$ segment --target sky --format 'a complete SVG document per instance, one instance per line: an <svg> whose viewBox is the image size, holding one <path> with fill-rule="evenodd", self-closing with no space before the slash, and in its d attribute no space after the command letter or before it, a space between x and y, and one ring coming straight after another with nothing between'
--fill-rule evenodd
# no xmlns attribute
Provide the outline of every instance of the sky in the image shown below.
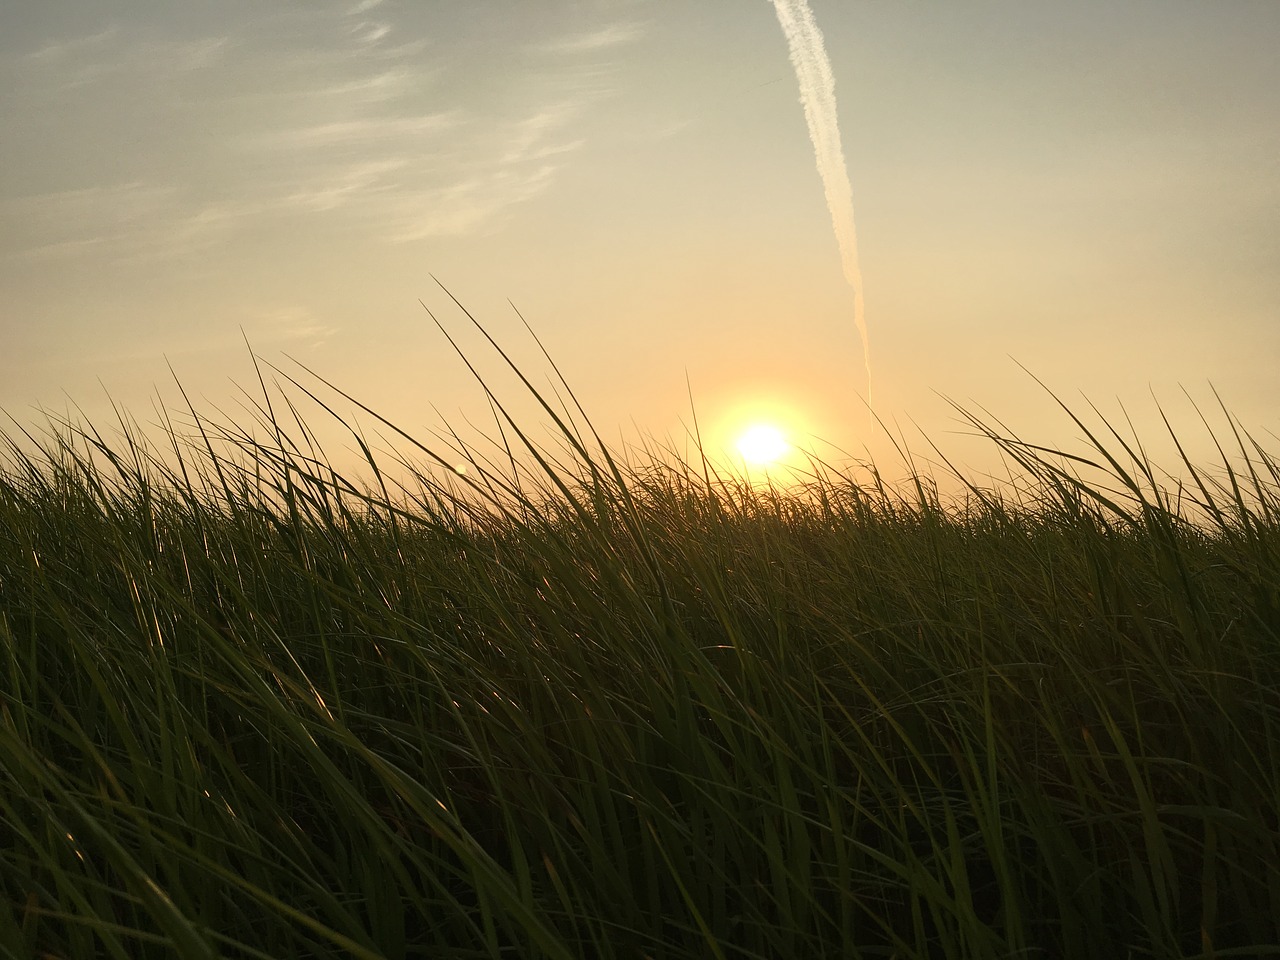
<svg viewBox="0 0 1280 960"><path fill-rule="evenodd" d="M865 358L784 35L770 0L283 0L268 5L237 0L62 0L5 5L0 18L0 409L23 426L74 408L109 428L114 402L145 424L179 402L174 373L199 408L240 420L257 379L246 348L310 384L301 362L412 433L492 431L490 405L419 301L440 318L513 414L536 434L548 419L518 390L439 284L461 300L540 386L550 372L512 306L529 321L607 441L685 444L694 411L706 446L730 450L737 431L767 421L827 460L893 456L868 414ZM1086 398L1159 444L1156 397L1190 436L1198 425L1182 391L1211 408L1213 389L1265 446L1280 426L1280 4L1272 0L919 0L810 0L831 63L863 276L874 411L928 460L930 440L973 469L998 471L988 446L974 443L948 401L988 411L1026 439L1078 449L1078 431L1030 375L1082 410Z"/></svg>

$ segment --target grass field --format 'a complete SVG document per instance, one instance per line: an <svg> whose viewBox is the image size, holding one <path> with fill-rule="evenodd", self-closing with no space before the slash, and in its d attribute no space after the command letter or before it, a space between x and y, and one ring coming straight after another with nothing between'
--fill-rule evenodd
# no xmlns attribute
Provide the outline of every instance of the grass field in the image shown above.
<svg viewBox="0 0 1280 960"><path fill-rule="evenodd" d="M333 471L291 402L264 388L259 421L244 429L198 416L161 452L131 430L111 440L82 425L11 441L0 476L0 938L4 957L1170 958L1280 956L1280 467L1228 416L1217 467L1178 464L1184 486L1169 492L1133 440L1099 422L1083 462L1023 443L975 420L1019 467L1021 483L945 501L925 479L892 488L819 467L807 483L781 490L715 474L700 460L619 461L563 414L562 454L538 461L510 421L503 427L521 471L474 461L460 477L405 439L417 474L396 486L370 451L366 487Z"/></svg>

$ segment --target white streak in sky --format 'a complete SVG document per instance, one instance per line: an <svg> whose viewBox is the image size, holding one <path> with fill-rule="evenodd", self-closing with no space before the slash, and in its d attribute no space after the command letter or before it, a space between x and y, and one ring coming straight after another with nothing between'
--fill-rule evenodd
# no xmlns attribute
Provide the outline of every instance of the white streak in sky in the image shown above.
<svg viewBox="0 0 1280 960"><path fill-rule="evenodd" d="M854 321L861 338L867 377L868 405L871 392L871 370L868 333L864 315L863 285L858 255L852 196L838 125L834 78L821 35L807 0L771 0L789 47L790 56L798 81L800 95L840 253L845 277L854 292Z"/></svg>

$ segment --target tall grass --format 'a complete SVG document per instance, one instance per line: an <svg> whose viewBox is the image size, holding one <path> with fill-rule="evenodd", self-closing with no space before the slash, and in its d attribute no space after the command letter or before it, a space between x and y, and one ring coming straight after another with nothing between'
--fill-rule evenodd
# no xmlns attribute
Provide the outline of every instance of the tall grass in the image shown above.
<svg viewBox="0 0 1280 960"><path fill-rule="evenodd" d="M553 457L504 421L510 460L494 464L473 453L465 477L403 434L408 453L392 472L352 425L371 487L333 469L295 405L329 388L292 383L288 396L265 387L256 420L243 428L197 415L159 451L125 420L117 440L69 422L9 442L0 484L0 936L7 957L955 957L1253 957L1280 953L1280 474L1275 460L1228 416L1217 471L1184 462L1182 489L1168 490L1132 436L1077 420L1092 447L1069 456L1023 442L985 419L970 417L1020 468L1021 482L945 502L929 482L862 484L830 467L787 489L756 485L662 453L627 460L601 446L585 420L551 405L564 444Z"/></svg>

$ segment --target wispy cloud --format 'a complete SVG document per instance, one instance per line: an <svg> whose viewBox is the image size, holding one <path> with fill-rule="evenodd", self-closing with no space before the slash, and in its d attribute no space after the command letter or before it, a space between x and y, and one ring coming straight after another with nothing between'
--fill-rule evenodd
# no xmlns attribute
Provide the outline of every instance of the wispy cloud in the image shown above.
<svg viewBox="0 0 1280 960"><path fill-rule="evenodd" d="M174 193L173 189L137 182L131 182L12 198L0 205L0 216L8 224L0 248L11 256L19 254L29 259L49 259L78 254L127 239L172 204Z"/></svg>
<svg viewBox="0 0 1280 960"><path fill-rule="evenodd" d="M643 35L643 25L633 22L625 22L613 24L594 30L572 34L543 45L539 48L544 52L556 54L571 54L590 53L613 48L633 42Z"/></svg>
<svg viewBox="0 0 1280 960"><path fill-rule="evenodd" d="M95 56L105 50L117 40L120 34L120 27L113 25L99 31L83 36L66 38L45 43L27 55L29 62L43 65L60 64Z"/></svg>
<svg viewBox="0 0 1280 960"><path fill-rule="evenodd" d="M359 43L369 45L377 43L390 34L392 25L384 22L365 20L357 23L349 28L349 35Z"/></svg>
<svg viewBox="0 0 1280 960"><path fill-rule="evenodd" d="M88 338L69 345L58 357L60 363L70 362L97 370L142 361L156 361L163 357L173 362L220 352L242 352L246 335L254 350L274 348L314 350L323 346L340 330L336 324L323 318L309 308L294 303L264 308L252 308L238 312L240 316L220 317L218 322L203 325L168 328L122 339L112 339L106 346Z"/></svg>
<svg viewBox="0 0 1280 960"><path fill-rule="evenodd" d="M581 68L572 63L543 66L526 83L528 105L518 112L464 101L447 109L421 114L408 113L408 105L420 102L434 90L457 84L441 60L405 56L389 71L385 64L328 89L326 120L274 131L259 141L260 148L292 156L300 179L283 201L314 212L345 211L373 229L387 242L403 243L494 229L508 211L545 193L584 141L578 126L606 93L600 89L598 69L580 76ZM617 47L640 36L640 25L625 23L559 38L538 48L568 56ZM334 163L332 150L350 151L352 160ZM354 159L362 148L379 153L378 160ZM356 20L373 7L360 4L348 12ZM366 104L377 103L377 115L371 116Z"/></svg>
<svg viewBox="0 0 1280 960"><path fill-rule="evenodd" d="M316 95L321 98L337 98L352 102L375 103L388 101L407 95L418 85L431 78L432 74L404 69L382 71L350 80L338 82L316 91Z"/></svg>
<svg viewBox="0 0 1280 960"><path fill-rule="evenodd" d="M251 342L265 345L272 344L305 342L308 347L313 348L321 345L338 331L336 327L319 319L308 309L294 306L262 312L245 327Z"/></svg>
<svg viewBox="0 0 1280 960"><path fill-rule="evenodd" d="M276 228L289 217L341 217L366 238L398 243L495 229L510 211L550 190L585 142L583 126L610 92L600 55L635 41L644 31L638 22L618 22L548 39L512 37L500 86L474 86L465 53L434 45L430 15L378 0L331 0L322 4L275 7L240 35L174 38L158 23L122 25L41 45L24 58L26 92L62 90L69 117L60 132L68 155L83 154L85 163L63 165L86 189L34 191L24 198L0 202L0 215L18 225L0 235L0 256L48 259L91 256L132 263L196 257L236 237L247 224L268 216ZM110 175L75 138L81 120L98 153L110 158ZM112 75L111 101L96 106L91 81ZM123 103L130 105L129 123L103 124L103 111ZM91 87L87 92L64 93L71 84ZM0 124L10 118L0 101Z"/></svg>
<svg viewBox="0 0 1280 960"><path fill-rule="evenodd" d="M111 264L176 261L195 256L227 240L241 223L264 212L264 205L258 201L203 200L175 187L133 182L71 191L54 192L11 199L0 204L0 218L7 222L0 255L28 261L59 260L90 254Z"/></svg>
<svg viewBox="0 0 1280 960"><path fill-rule="evenodd" d="M406 152L374 161L334 163L315 168L284 201L314 211L331 211L342 208L372 227L387 242L402 243L487 230L497 224L504 213L540 195L552 186L562 166L584 141L565 136L582 107L570 103L563 103L536 110L533 114L496 128L490 123L483 124L490 147L431 153L426 158ZM472 137L480 120L458 120L457 128Z"/></svg>
<svg viewBox="0 0 1280 960"><path fill-rule="evenodd" d="M503 157L503 162L516 163L533 159L539 159L571 151L581 144L581 140L562 141L557 143L547 143L555 134L569 126L584 110L586 104L580 100L559 102L539 109L533 114L515 123Z"/></svg>
<svg viewBox="0 0 1280 960"><path fill-rule="evenodd" d="M421 116L398 116L329 122L268 135L266 140L285 148L312 148L326 146L363 146L408 138L419 140L425 136L437 134L456 124L456 114L440 113Z"/></svg>
<svg viewBox="0 0 1280 960"><path fill-rule="evenodd" d="M284 204L297 206L320 212L330 211L356 200L366 201L372 196L379 194L385 195L399 192L399 184L389 179L389 175L410 167L410 160L402 158L363 162L338 167L311 177L294 192L284 198Z"/></svg>
<svg viewBox="0 0 1280 960"><path fill-rule="evenodd" d="M402 197L405 206L397 224L386 237L390 240L401 243L424 239L468 234L492 227L499 217L517 205L533 199L545 191L553 181L557 168L549 163L528 169L516 170L500 167L469 179Z"/></svg>
<svg viewBox="0 0 1280 960"><path fill-rule="evenodd" d="M226 53L231 38L225 36L212 36L184 40L131 37L120 27L115 25L94 33L46 43L22 58L30 69L43 76L53 87L76 88L105 78L132 75L150 77L194 72L215 66Z"/></svg>

